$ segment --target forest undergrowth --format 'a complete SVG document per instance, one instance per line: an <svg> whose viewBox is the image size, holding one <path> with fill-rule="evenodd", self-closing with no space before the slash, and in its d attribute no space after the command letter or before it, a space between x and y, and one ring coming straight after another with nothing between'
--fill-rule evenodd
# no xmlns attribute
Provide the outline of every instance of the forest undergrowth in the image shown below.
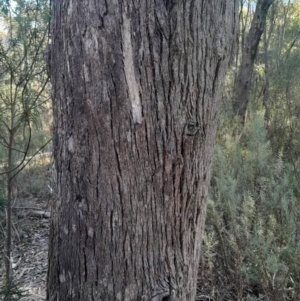
<svg viewBox="0 0 300 301"><path fill-rule="evenodd" d="M14 201L12 205L12 254L11 258L12 268L12 280L10 284L5 283L5 269L3 257L5 253L6 225L5 213L4 208L0 212L0 300L7 301L41 301L46 299L46 279L48 263L48 246L49 224L51 193L51 180L50 157L48 153L47 154L38 156L19 174L14 183ZM5 197L0 199L3 208L5 204Z"/></svg>
<svg viewBox="0 0 300 301"><path fill-rule="evenodd" d="M239 123L229 114L223 114L220 119L214 156L213 171L207 210L207 218L203 246L204 258L200 268L198 300L212 300L221 301L238 300L257 301L262 300L269 301L300 300L300 204L299 200L300 192L300 158L290 162L283 151L273 152L266 129L263 112L255 111L249 116L242 133L239 129Z"/></svg>

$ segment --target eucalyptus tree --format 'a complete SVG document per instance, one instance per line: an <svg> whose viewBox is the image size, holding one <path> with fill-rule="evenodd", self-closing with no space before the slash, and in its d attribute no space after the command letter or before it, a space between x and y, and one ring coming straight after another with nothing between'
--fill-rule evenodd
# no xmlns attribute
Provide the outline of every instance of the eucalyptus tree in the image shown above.
<svg viewBox="0 0 300 301"><path fill-rule="evenodd" d="M219 105L226 69L233 58L238 21L238 0L185 1L87 0L53 0L50 66L53 91L54 126L54 154L57 173L57 201L53 204L51 225L47 300L120 300L124 301L141 300L195 300L198 266L205 218L207 191L210 179L210 171Z"/></svg>
<svg viewBox="0 0 300 301"><path fill-rule="evenodd" d="M242 51L241 63L238 69L237 76L235 80L234 95L233 110L236 115L240 117L242 122L244 123L246 118L247 106L250 98L250 94L252 86L252 76L254 67L254 63L257 56L259 43L261 39L262 35L265 30L266 26L266 20L269 8L273 4L275 0L258 0L255 7L255 11L247 37L245 42L242 40L244 44Z"/></svg>

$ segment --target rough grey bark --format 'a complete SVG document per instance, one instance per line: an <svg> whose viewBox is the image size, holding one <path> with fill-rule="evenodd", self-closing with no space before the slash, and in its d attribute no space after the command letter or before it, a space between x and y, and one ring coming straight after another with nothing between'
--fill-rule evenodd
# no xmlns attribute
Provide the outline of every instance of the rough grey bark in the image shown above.
<svg viewBox="0 0 300 301"><path fill-rule="evenodd" d="M266 25L266 19L269 8L275 0L258 0L256 6L254 15L252 20L250 29L244 46L242 50L242 55L241 62L235 82L235 86L233 108L234 113L242 119L240 120L244 123L246 118L247 106L250 98L251 86L251 81L253 72L254 62L257 55L258 47L261 37L265 29Z"/></svg>
<svg viewBox="0 0 300 301"><path fill-rule="evenodd" d="M53 0L53 20L51 58L51 76L53 87L54 129L54 151L57 173L57 200L53 207L50 240L47 300L96 300L126 301L139 300L194 300L195 295L202 234L205 220L206 202L218 110L225 73L232 58L238 22L237 1L217 0L208 1L144 0L97 0Z"/></svg>

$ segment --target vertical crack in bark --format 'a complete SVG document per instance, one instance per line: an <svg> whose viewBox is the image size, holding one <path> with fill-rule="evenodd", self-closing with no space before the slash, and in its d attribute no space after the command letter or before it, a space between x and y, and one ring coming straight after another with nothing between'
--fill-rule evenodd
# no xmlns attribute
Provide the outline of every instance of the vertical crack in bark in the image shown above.
<svg viewBox="0 0 300 301"><path fill-rule="evenodd" d="M117 294L116 288L115 285L115 279L116 279L114 267L115 263L115 258L114 254L116 253L116 248L115 244L116 240L114 236L114 225L113 214L114 214L113 210L111 210L110 215L110 233L111 231L110 244L112 245L111 254L110 252L111 258L111 271L113 276L112 280L113 290L113 296L116 296ZM112 190L113 192L113 187Z"/></svg>
<svg viewBox="0 0 300 301"><path fill-rule="evenodd" d="M203 63L204 79L203 91L202 96L202 105L201 128L202 132L205 133L205 122L206 124L205 115L205 110L206 106L205 105L205 100L207 91L207 83L208 77L207 79L208 74L207 67L208 62L207 61L207 55L208 51L207 50L207 45L205 48L203 58L204 56L205 60Z"/></svg>
<svg viewBox="0 0 300 301"><path fill-rule="evenodd" d="M216 92L217 88L216 90L216 85L218 81L219 70L221 65L221 59L218 59L218 60L215 71L214 72L214 77L212 87L212 95L214 96Z"/></svg>
<svg viewBox="0 0 300 301"><path fill-rule="evenodd" d="M86 254L85 249L83 250L84 256L84 281L87 282L88 274L88 269L87 265L88 265L87 261L87 257Z"/></svg>

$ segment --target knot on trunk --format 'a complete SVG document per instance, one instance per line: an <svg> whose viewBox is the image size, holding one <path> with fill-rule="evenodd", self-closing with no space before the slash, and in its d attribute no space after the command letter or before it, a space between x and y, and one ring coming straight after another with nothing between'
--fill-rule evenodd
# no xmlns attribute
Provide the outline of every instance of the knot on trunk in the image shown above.
<svg viewBox="0 0 300 301"><path fill-rule="evenodd" d="M199 129L198 124L199 123L191 121L186 124L185 132L186 136L194 136L198 133Z"/></svg>

